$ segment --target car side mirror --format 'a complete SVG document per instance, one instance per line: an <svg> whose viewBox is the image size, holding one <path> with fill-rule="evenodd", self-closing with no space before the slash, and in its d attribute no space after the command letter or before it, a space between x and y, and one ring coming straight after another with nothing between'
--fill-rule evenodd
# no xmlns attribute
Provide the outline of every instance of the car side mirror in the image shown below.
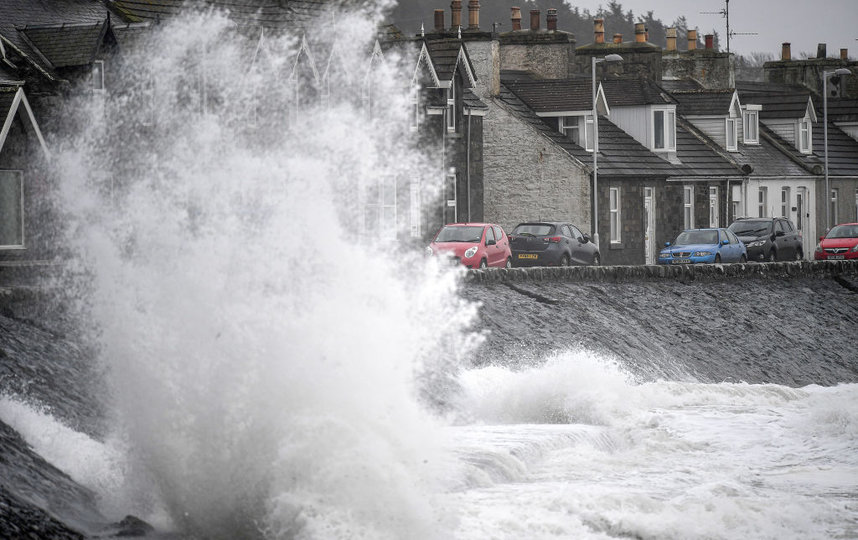
<svg viewBox="0 0 858 540"><path fill-rule="evenodd" d="M723 245L728 245L730 243L729 239L725 239L721 241L722 246Z"/></svg>
<svg viewBox="0 0 858 540"><path fill-rule="evenodd" d="M781 237L785 235L785 232L780 230L775 233L776 237Z"/></svg>
<svg viewBox="0 0 858 540"><path fill-rule="evenodd" d="M581 239L581 243L587 243L591 241L589 236L585 234L584 234Z"/></svg>
<svg viewBox="0 0 858 540"><path fill-rule="evenodd" d="M497 242L493 239L487 239L486 242L486 246L495 245L496 243Z"/></svg>
<svg viewBox="0 0 858 540"><path fill-rule="evenodd" d="M664 246L667 247L669 247L671 244L671 242L667 241L669 242L665 242Z"/></svg>

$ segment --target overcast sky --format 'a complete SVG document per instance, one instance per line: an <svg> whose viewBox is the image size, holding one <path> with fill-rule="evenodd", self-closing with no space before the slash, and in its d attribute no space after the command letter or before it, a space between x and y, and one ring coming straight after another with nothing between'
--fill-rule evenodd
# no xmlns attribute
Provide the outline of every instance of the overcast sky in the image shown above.
<svg viewBox="0 0 858 540"><path fill-rule="evenodd" d="M803 50L815 57L818 43L827 43L828 56L839 56L841 47L849 49L849 58L858 58L858 0L730 0L729 5L731 31L736 33L755 32L759 35L734 35L731 41L731 52L742 54L759 51L771 53L779 58L782 42L790 42L793 57L797 58ZM714 29L719 33L722 49L726 47L725 19L720 14L701 14L701 12L719 12L725 8L725 0L618 0L625 11L632 10L636 17L652 10L655 17L669 26L678 16L685 15L690 28L698 27L701 37ZM592 12L608 4L608 0L567 0L570 4ZM610 35L611 30L606 28L606 35Z"/></svg>

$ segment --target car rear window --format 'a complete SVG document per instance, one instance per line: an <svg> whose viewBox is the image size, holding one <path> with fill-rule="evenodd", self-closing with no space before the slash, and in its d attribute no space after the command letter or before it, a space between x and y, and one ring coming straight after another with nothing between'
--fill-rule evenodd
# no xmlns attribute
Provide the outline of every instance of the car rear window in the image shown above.
<svg viewBox="0 0 858 540"><path fill-rule="evenodd" d="M519 224L514 230L512 234L517 235L545 236L554 234L556 228L554 225L546 224Z"/></svg>

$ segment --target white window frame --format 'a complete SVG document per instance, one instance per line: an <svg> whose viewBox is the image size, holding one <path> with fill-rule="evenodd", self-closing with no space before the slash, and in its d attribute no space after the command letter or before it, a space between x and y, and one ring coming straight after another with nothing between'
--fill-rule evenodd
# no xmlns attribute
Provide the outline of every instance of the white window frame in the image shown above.
<svg viewBox="0 0 858 540"><path fill-rule="evenodd" d="M675 109L671 108L653 108L650 115L651 125L650 133L651 149L656 152L672 152L676 151L676 136ZM663 131L663 147L656 146L655 128L657 123L657 113L662 113L662 118L661 123Z"/></svg>
<svg viewBox="0 0 858 540"><path fill-rule="evenodd" d="M621 230L622 226L621 215L621 208L620 187L609 187L609 203L610 225L610 240L611 244L619 244L622 240Z"/></svg>
<svg viewBox="0 0 858 540"><path fill-rule="evenodd" d="M683 188L683 229L694 229L694 185L685 185Z"/></svg>
<svg viewBox="0 0 858 540"><path fill-rule="evenodd" d="M446 127L448 132L452 133L456 131L456 106L455 101L456 97L455 90L455 78L450 82L450 86L446 89L446 97L447 103L446 112Z"/></svg>
<svg viewBox="0 0 858 540"><path fill-rule="evenodd" d="M855 194L855 200L856 222L858 222L858 189L856 189Z"/></svg>
<svg viewBox="0 0 858 540"><path fill-rule="evenodd" d="M758 217L767 217L768 193L767 187L758 187Z"/></svg>
<svg viewBox="0 0 858 540"><path fill-rule="evenodd" d="M593 115L584 115L584 137L582 146L584 147L586 151L591 152L594 150L594 122Z"/></svg>
<svg viewBox="0 0 858 540"><path fill-rule="evenodd" d="M790 218L791 207L790 204L790 188L785 186L781 190L781 215L786 218Z"/></svg>
<svg viewBox="0 0 858 540"><path fill-rule="evenodd" d="M561 133L562 134L580 146L580 133L579 116L560 116L558 119L558 128Z"/></svg>
<svg viewBox="0 0 858 540"><path fill-rule="evenodd" d="M91 89L96 92L103 92L105 89L105 65L103 60L94 60L91 76Z"/></svg>
<svg viewBox="0 0 858 540"><path fill-rule="evenodd" d="M801 153L808 154L812 152L812 127L810 121L806 118L798 121L797 131L798 137L798 148Z"/></svg>
<svg viewBox="0 0 858 540"><path fill-rule="evenodd" d="M734 118L727 118L725 121L726 149L729 151L738 151L738 119Z"/></svg>
<svg viewBox="0 0 858 540"><path fill-rule="evenodd" d="M829 201L830 207L830 216L832 221L831 225L833 226L839 224L838 201L839 203L839 188L831 188L830 191Z"/></svg>
<svg viewBox="0 0 858 540"><path fill-rule="evenodd" d="M19 170L0 170L0 175L5 177L8 173L14 182L17 176L18 189L20 196L17 206L17 210L20 216L20 223L18 223L18 228L16 236L20 237L20 243L6 244L0 245L0 249L25 249L25 216L23 171Z"/></svg>
<svg viewBox="0 0 858 540"><path fill-rule="evenodd" d="M716 186L709 186L709 227L715 228L720 227L720 215L719 192L719 188Z"/></svg>
<svg viewBox="0 0 858 540"><path fill-rule="evenodd" d="M743 113L743 138L745 144L759 144L759 112L756 110L745 110Z"/></svg>

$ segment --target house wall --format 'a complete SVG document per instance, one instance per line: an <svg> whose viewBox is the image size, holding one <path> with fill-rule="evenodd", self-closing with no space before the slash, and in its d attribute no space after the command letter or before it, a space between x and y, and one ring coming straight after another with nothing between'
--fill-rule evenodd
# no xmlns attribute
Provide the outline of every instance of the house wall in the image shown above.
<svg viewBox="0 0 858 540"><path fill-rule="evenodd" d="M572 35L564 32L553 32L525 30L505 33L500 36L500 65L503 70L524 70L534 72L539 78L554 79L568 78L573 72L573 62L575 55L575 41Z"/></svg>
<svg viewBox="0 0 858 540"><path fill-rule="evenodd" d="M726 148L726 117L721 117L716 118L710 117L702 117L686 116L685 118L722 148ZM738 130L740 138L742 136L742 131L741 124Z"/></svg>
<svg viewBox="0 0 858 540"><path fill-rule="evenodd" d="M609 118L614 124L631 136L643 145L649 148L649 135L651 128L651 113L648 106L639 106L637 107L612 107Z"/></svg>
<svg viewBox="0 0 858 540"><path fill-rule="evenodd" d="M490 111L484 118L484 144L483 153L484 183L484 217L486 221L499 223L508 231L522 221L538 219L567 220L576 225L584 231L590 231L590 177L584 166L532 127L522 122L497 100L490 100Z"/></svg>
<svg viewBox="0 0 858 540"><path fill-rule="evenodd" d="M817 194L818 186L822 185L819 177L805 177L801 178L789 177L751 177L745 182L740 191L743 198L739 203L740 213L738 217L759 217L759 193L761 188L767 188L766 217L788 217L796 227L800 227L802 233L805 258L812 258L817 240L817 232L825 229L820 227L824 222L824 201L820 200ZM788 214L782 216L781 193L783 188L789 188ZM802 191L805 197L803 214L799 220L797 203L798 197Z"/></svg>
<svg viewBox="0 0 858 540"><path fill-rule="evenodd" d="M709 49L697 49L689 51L675 52L664 51L662 59L663 79L678 79L691 78L701 83L705 88L716 89L735 88L735 60L733 55Z"/></svg>
<svg viewBox="0 0 858 540"><path fill-rule="evenodd" d="M476 79L476 86L473 90L481 99L490 96L497 96L500 90L500 72L501 58L499 41L495 39L480 39L482 40L467 41L466 46Z"/></svg>

